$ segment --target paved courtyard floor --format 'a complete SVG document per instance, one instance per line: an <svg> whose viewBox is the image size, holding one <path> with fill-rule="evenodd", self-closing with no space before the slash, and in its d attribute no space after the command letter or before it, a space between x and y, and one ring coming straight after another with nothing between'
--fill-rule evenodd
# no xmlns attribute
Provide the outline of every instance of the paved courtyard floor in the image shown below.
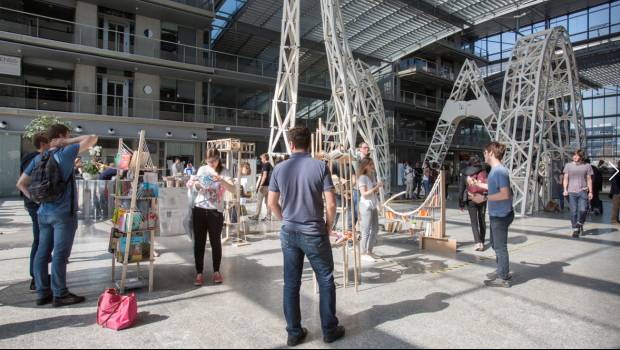
<svg viewBox="0 0 620 350"><path fill-rule="evenodd" d="M586 236L578 240L570 239L568 213L547 214L516 220L509 233L509 249L515 285L510 289L491 289L483 286L484 275L494 270L494 251L475 252L468 214L449 208L447 232L459 241L459 252L453 256L442 256L419 251L416 243L406 234L381 234L377 251L384 259L374 264L364 264L360 291L343 287L341 250L334 250L338 288L338 316L348 332L345 339L329 346L321 342L318 295L314 295L311 268L306 267L302 289L302 308L304 324L310 331L309 341L301 348L415 348L419 347L474 348L536 348L541 347L620 348L620 226L610 226L608 216L593 218L586 228ZM28 261L32 236L30 221L19 200L0 200L0 348L154 348L158 347L199 348L282 348L286 345L285 324L282 312L282 262L277 223L260 224L251 228L261 233L249 235L250 245L241 247L225 245L222 270L226 283L218 286L208 284L201 288L193 287L194 272L192 243L185 235L162 237L157 241L161 255L156 264L154 293L139 289L139 322L132 328L118 333L96 325L97 297L111 285L111 256L107 252L109 223L81 224L68 268L69 287L74 293L87 296L87 303L67 308L35 307L36 295L29 291ZM212 267L208 252L206 270Z"/></svg>

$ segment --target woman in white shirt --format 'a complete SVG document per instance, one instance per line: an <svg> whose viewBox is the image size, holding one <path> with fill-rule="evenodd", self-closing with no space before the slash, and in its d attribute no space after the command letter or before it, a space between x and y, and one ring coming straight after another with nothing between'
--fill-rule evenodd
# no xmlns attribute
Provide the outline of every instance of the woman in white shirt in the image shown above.
<svg viewBox="0 0 620 350"><path fill-rule="evenodd" d="M198 193L194 203L193 214L194 242L194 252L197 275L195 281L195 286L202 286L204 282L203 272L204 266L204 257L207 235L208 233L212 251L213 267L214 271L213 282L217 284L224 282L222 276L219 271L222 257L221 235L224 223L224 195L226 191L235 192L235 187L231 180L228 170L223 167L218 150L211 149L207 151L206 160L207 164L199 168L193 187Z"/></svg>
<svg viewBox="0 0 620 350"><path fill-rule="evenodd" d="M373 249L376 244L379 230L379 215L378 211L379 205L379 200L377 194L383 186L382 182L377 183L374 163L371 159L367 158L361 161L357 175L357 180L358 186L361 196L359 203L359 213L361 224L361 233L362 259L366 261L373 262L377 258L373 253Z"/></svg>

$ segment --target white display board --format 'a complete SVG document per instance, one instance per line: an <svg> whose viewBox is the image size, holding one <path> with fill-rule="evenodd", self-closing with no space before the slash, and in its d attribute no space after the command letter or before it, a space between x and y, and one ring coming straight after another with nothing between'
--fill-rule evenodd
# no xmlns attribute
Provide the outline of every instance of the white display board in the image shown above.
<svg viewBox="0 0 620 350"><path fill-rule="evenodd" d="M0 75L21 76L21 58L19 57L8 56L0 55Z"/></svg>
<svg viewBox="0 0 620 350"><path fill-rule="evenodd" d="M185 234L192 237L191 218L191 208L189 203L188 192L187 188L160 188L159 199L158 206L159 204L160 232L160 236L171 236Z"/></svg>

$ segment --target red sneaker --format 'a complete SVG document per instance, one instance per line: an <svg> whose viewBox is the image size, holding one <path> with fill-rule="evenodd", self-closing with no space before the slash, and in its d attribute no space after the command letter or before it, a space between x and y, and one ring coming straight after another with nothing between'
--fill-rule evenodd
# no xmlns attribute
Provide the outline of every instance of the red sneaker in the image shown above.
<svg viewBox="0 0 620 350"><path fill-rule="evenodd" d="M194 284L196 286L203 286L204 282L204 279L203 274L198 274L196 277Z"/></svg>
<svg viewBox="0 0 620 350"><path fill-rule="evenodd" d="M223 279L222 275L218 272L215 272L213 276L213 282L216 284L222 284L224 280Z"/></svg>

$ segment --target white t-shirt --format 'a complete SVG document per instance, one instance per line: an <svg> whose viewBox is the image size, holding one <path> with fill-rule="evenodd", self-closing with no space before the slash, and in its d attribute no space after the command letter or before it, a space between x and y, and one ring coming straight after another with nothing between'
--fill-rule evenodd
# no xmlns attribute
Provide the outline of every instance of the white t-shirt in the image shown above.
<svg viewBox="0 0 620 350"><path fill-rule="evenodd" d="M361 195L359 201L360 207L368 209L374 209L378 207L379 200L378 199L377 194L378 193L374 192L367 196ZM361 175L358 180L358 188L361 192L361 187L366 187L366 191L373 189L377 184L376 180L372 179L366 175Z"/></svg>
<svg viewBox="0 0 620 350"><path fill-rule="evenodd" d="M407 166L405 170L405 177L407 182L413 182L415 179L415 175L413 167Z"/></svg>
<svg viewBox="0 0 620 350"><path fill-rule="evenodd" d="M200 167L196 175L201 183L206 189L199 190L198 194L194 203L196 207L207 209L216 210L220 212L224 212L224 197L226 190L224 186L220 182L216 182L212 180L211 176L216 175L216 171L207 165ZM225 180L231 182L229 171L225 169L219 175Z"/></svg>

